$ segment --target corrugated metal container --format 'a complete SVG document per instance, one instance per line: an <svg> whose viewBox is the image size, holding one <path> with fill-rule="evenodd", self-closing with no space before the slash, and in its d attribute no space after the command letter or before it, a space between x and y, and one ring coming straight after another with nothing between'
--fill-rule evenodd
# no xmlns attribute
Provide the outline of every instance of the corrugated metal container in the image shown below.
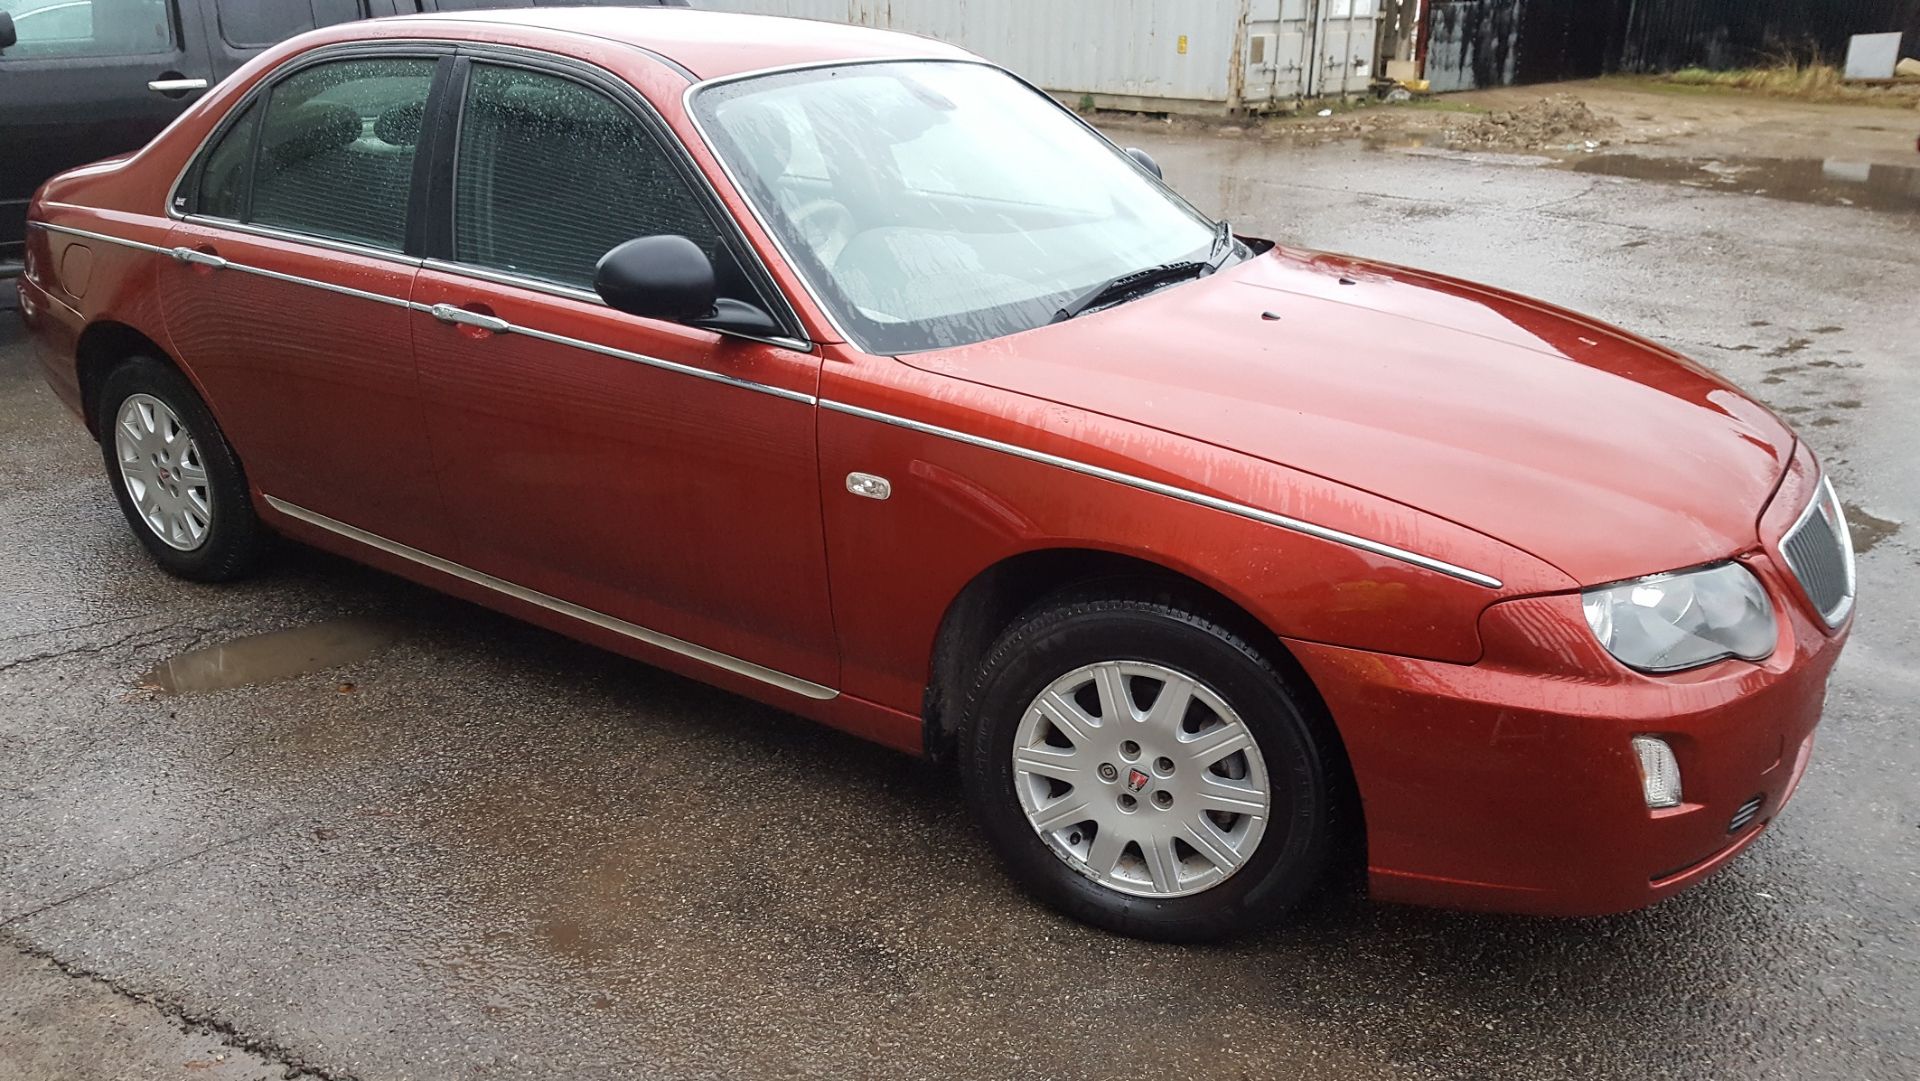
<svg viewBox="0 0 1920 1081"><path fill-rule="evenodd" d="M1090 96L1102 107L1181 112L1223 111L1316 92L1333 94L1363 91L1372 78L1375 0L1058 0L694 0L697 7L849 23L924 35L977 52L1062 97Z"/></svg>

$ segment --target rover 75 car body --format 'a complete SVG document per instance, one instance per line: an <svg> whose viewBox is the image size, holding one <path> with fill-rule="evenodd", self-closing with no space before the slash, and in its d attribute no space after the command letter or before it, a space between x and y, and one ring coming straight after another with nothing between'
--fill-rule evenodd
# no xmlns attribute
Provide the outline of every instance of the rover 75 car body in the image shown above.
<svg viewBox="0 0 1920 1081"><path fill-rule="evenodd" d="M1236 236L1173 193L1147 155L1119 149L1035 88L955 47L879 31L701 12L549 9L359 21L305 34L248 62L143 149L53 178L32 201L21 307L51 387L87 422L133 533L167 570L208 581L240 575L279 533L893 746L957 762L981 825L1017 879L1064 912L1132 934L1186 940L1236 932L1276 917L1344 853L1363 860L1376 898L1543 914L1599 914L1647 905L1711 874L1763 832L1800 780L1854 597L1852 555L1840 507L1811 450L1768 410L1671 350L1548 304L1435 274Z"/></svg>

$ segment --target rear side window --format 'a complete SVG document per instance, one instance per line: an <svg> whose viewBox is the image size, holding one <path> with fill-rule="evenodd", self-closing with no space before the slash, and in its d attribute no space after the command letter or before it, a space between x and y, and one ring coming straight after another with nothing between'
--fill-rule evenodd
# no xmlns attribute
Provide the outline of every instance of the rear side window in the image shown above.
<svg viewBox="0 0 1920 1081"><path fill-rule="evenodd" d="M529 70L477 63L472 68L459 133L455 169L455 256L461 262L590 290L596 261L615 245L638 237L661 234L685 235L713 256L725 292L735 267L720 245L717 231L673 163L636 116L600 92L565 78Z"/></svg>
<svg viewBox="0 0 1920 1081"><path fill-rule="evenodd" d="M315 27L356 20L366 16L363 0L217 0L216 10L221 36L228 44L239 47L264 47Z"/></svg>
<svg viewBox="0 0 1920 1081"><path fill-rule="evenodd" d="M329 62L304 69L272 87L254 141L249 222L290 231L396 250L403 246L414 161L435 61L427 58L368 58ZM216 162L229 152L224 142L208 159L200 191L203 200L226 189L212 189ZM227 140L244 137L245 126L235 126ZM202 202L200 213L217 213Z"/></svg>
<svg viewBox="0 0 1920 1081"><path fill-rule="evenodd" d="M262 106L255 103L247 106L230 128L228 132L206 157L200 171L195 204L198 213L209 216L239 220L245 211L245 196L254 143L254 130Z"/></svg>
<svg viewBox="0 0 1920 1081"><path fill-rule="evenodd" d="M0 53L0 64L16 59L102 57L172 52L176 48L172 29L174 22L171 0L0 0L0 11L12 15L17 43Z"/></svg>

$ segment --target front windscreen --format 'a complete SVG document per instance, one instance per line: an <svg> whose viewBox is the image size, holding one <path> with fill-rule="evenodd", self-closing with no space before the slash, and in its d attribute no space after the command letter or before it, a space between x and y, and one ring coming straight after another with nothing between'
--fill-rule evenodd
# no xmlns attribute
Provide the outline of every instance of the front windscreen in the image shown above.
<svg viewBox="0 0 1920 1081"><path fill-rule="evenodd" d="M719 84L697 94L693 105L706 133L768 226L854 343L874 353L904 353L986 340L1048 323L1071 299L1133 270L1208 256L1214 233L1210 222L1051 100L996 68L972 63L922 61L857 64L772 74Z"/></svg>

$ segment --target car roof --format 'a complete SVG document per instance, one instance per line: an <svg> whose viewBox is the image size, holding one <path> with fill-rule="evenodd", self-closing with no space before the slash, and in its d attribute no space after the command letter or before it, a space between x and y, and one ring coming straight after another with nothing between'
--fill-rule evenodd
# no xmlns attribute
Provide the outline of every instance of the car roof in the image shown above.
<svg viewBox="0 0 1920 1081"><path fill-rule="evenodd" d="M904 33L802 19L673 8L596 7L561 8L545 7L406 16L384 22L419 24L425 22L486 23L580 35L632 45L668 59L702 80L771 68L846 60L931 57L977 59L973 54L941 42Z"/></svg>

